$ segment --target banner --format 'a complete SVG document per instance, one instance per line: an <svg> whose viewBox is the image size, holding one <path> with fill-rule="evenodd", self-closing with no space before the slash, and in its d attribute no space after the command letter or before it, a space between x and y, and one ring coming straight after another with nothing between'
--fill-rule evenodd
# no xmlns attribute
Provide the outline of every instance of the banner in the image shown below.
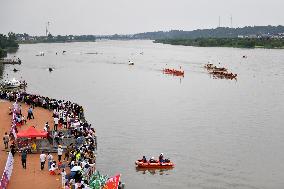
<svg viewBox="0 0 284 189"><path fill-rule="evenodd" d="M120 178L121 175L119 175L121 174L117 175L108 179L103 189L118 189Z"/></svg>
<svg viewBox="0 0 284 189"><path fill-rule="evenodd" d="M6 163L3 174L2 175L0 183L0 189L6 189L9 182L10 178L12 174L14 159L11 153L12 152L9 152ZM15 130L16 124L16 112L18 111L19 107L17 103L15 102L13 105L12 123L11 130L11 134L12 132L16 140L16 134Z"/></svg>
<svg viewBox="0 0 284 189"><path fill-rule="evenodd" d="M19 111L19 107L17 103L15 102L13 105L13 109L12 120L11 133L13 133L15 139L17 139L17 136L15 130L16 126L16 122L17 112Z"/></svg>
<svg viewBox="0 0 284 189"><path fill-rule="evenodd" d="M11 153L12 152L10 152L7 159L5 167L0 183L0 188L2 189L6 189L12 173L13 167L14 159Z"/></svg>

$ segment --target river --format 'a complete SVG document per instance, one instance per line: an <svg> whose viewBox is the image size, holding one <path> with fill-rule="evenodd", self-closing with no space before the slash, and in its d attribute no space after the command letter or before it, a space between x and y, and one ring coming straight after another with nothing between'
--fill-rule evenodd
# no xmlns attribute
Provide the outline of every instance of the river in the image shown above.
<svg viewBox="0 0 284 189"><path fill-rule="evenodd" d="M283 119L284 111L284 50L189 47L158 44L148 41L139 40L135 41L102 41L86 43L30 44L21 45L16 55L22 59L22 65L5 65L3 77L8 79L14 77L26 80L28 84L27 92L74 101L84 106L87 119L96 129L98 137L97 167L102 173L112 175L120 172L127 188L143 189L147 188L160 189L185 188L249 188L277 189L284 187L284 123ZM140 171L135 169L134 161L144 155L156 157L162 152L177 165L174 169L165 171L153 170ZM202 66L208 62L226 67L234 73L238 74L238 80L227 80L213 79ZM162 73L161 69L167 67L178 68L181 66L185 72L184 78L169 76ZM41 51L45 52L45 56L34 56ZM135 62L134 66L127 65L129 60ZM13 73L13 68L20 69L18 73ZM55 68L53 72L48 71L49 67ZM62 54L63 49L66 53Z"/></svg>

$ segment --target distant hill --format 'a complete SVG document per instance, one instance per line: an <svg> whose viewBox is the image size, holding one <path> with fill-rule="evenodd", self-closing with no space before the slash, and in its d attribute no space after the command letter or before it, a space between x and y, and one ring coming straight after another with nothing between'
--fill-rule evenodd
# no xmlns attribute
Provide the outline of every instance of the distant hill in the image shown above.
<svg viewBox="0 0 284 189"><path fill-rule="evenodd" d="M158 40L161 39L186 39L209 38L236 38L240 37L249 38L258 38L256 37L265 38L283 38L284 34L284 26L249 26L241 28L236 28L220 27L213 29L201 29L190 31L177 30L165 31L148 32L135 34L121 35L116 34L112 35L70 35L60 36L62 35L53 36L50 34L47 36L30 36L27 34L16 34L17 40L20 43L42 43L73 42L78 41L82 42L87 41L94 41L97 39L123 40L142 39Z"/></svg>
<svg viewBox="0 0 284 189"><path fill-rule="evenodd" d="M153 40L160 39L186 39L207 38L235 38L239 36L248 36L246 37L273 35L284 33L284 26L254 26L253 27L249 26L241 28L236 28L220 27L213 29L201 29L190 31L176 30L166 31L148 32L135 34L131 36L127 36L133 39L149 39Z"/></svg>

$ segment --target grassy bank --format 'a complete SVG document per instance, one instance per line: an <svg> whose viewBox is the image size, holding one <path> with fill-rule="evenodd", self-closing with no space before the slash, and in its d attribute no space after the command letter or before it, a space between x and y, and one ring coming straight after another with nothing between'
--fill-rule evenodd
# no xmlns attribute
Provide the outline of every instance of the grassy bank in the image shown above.
<svg viewBox="0 0 284 189"><path fill-rule="evenodd" d="M163 39L155 40L154 43L159 43L175 45L191 46L202 47L226 47L245 48L257 48L278 49L284 49L284 39L261 39L255 38L257 39L243 38L199 38L195 39Z"/></svg>

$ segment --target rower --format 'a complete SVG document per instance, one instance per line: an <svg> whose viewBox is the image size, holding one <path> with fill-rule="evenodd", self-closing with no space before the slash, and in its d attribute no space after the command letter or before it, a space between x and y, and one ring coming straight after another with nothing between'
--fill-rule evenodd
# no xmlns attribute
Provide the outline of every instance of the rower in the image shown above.
<svg viewBox="0 0 284 189"><path fill-rule="evenodd" d="M142 160L143 163L146 163L147 161L147 160L145 156L143 156L141 160Z"/></svg>
<svg viewBox="0 0 284 189"><path fill-rule="evenodd" d="M157 161L153 158L155 157L151 157L149 161L151 163L157 163Z"/></svg>
<svg viewBox="0 0 284 189"><path fill-rule="evenodd" d="M163 157L164 159L163 154L164 153L161 153L159 157L159 162L161 163L165 162L164 161Z"/></svg>

